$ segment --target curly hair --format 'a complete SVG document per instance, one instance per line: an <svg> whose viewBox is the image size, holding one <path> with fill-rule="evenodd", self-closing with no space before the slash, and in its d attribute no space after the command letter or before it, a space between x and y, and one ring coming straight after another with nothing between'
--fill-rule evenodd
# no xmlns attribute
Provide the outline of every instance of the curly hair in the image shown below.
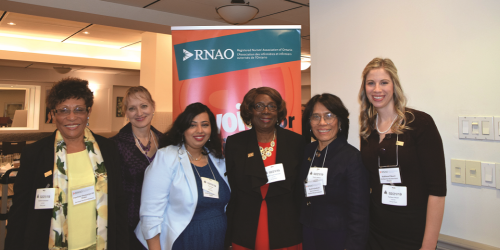
<svg viewBox="0 0 500 250"><path fill-rule="evenodd" d="M340 130L337 135L343 135L347 138L348 137L349 123L349 113L340 98L332 94L328 93L324 93L313 96L308 102L302 116L303 132L303 136L309 141L311 136L316 140L318 139L310 131L311 127L310 122L310 118L313 113L314 106L318 103L322 104L332 113L337 116L337 118L340 123Z"/></svg>
<svg viewBox="0 0 500 250"><path fill-rule="evenodd" d="M130 87L126 92L123 102L122 108L123 114L125 114L128 107L129 99L132 96L137 97L137 96L142 98L149 102L153 107L154 109L155 107L155 102L152 98L151 94L150 93L145 87L141 86L136 86L134 87Z"/></svg>
<svg viewBox="0 0 500 250"><path fill-rule="evenodd" d="M406 109L407 100L402 89L395 64L393 63L391 59L385 58L375 58L368 63L362 73L362 82L358 97L361 104L359 121L360 125L360 137L366 140L375 128L375 122L377 111L374 106L370 103L365 90L367 76L371 70L382 68L389 74L393 83L393 97L395 110L398 116L391 127L392 131L397 134L402 134L404 129L405 130L411 129L406 124L412 122L407 120L405 113L410 113Z"/></svg>
<svg viewBox="0 0 500 250"><path fill-rule="evenodd" d="M208 150L207 154L212 153L218 158L223 158L222 149L222 145L221 140L216 121L215 116L207 106L201 103L200 102L189 104L186 108L176 119L169 130L164 134L160 140L160 148L166 147L172 145L180 146L185 142L184 133L191 125L191 123L196 116L202 113L208 113L209 119L211 130L211 134L209 139L204 145Z"/></svg>
<svg viewBox="0 0 500 250"><path fill-rule="evenodd" d="M49 92L46 98L46 107L52 110L59 104L69 99L83 99L87 108L93 107L93 101L94 96L92 92L88 86L88 81L79 78L71 77L67 77L54 84L52 88Z"/></svg>
<svg viewBox="0 0 500 250"><path fill-rule="evenodd" d="M277 113L278 111L277 120L280 125L284 119L286 119L287 112L286 103L282 98L279 92L272 88L268 87L260 87L258 88L254 88L247 92L240 107L240 115L242 119L247 125L251 125L251 121L253 117L252 109L254 108L255 102L256 97L261 94L269 96L276 104L278 106Z"/></svg>

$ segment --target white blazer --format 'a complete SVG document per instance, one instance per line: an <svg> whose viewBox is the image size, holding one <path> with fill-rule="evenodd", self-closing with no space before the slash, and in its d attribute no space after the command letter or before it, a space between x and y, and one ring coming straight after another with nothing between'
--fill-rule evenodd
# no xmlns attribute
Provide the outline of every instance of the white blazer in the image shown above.
<svg viewBox="0 0 500 250"><path fill-rule="evenodd" d="M147 246L146 239L150 239L160 233L160 242L162 250L171 250L174 242L184 230L190 222L194 214L198 199L197 186L195 176L184 145L181 147L172 145L167 147L159 149L156 154L155 158L145 172L144 181L142 189L140 213L140 221L135 231L137 237L146 248ZM216 158L212 153L209 156L222 178L228 183L227 178L223 175L226 171L225 163L224 159Z"/></svg>

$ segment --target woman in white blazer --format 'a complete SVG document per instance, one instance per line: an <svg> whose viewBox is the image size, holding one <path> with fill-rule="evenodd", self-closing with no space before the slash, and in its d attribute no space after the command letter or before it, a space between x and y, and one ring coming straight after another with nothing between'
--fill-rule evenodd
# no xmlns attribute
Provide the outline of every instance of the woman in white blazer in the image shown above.
<svg viewBox="0 0 500 250"><path fill-rule="evenodd" d="M140 214L140 221L135 231L138 238L147 249L178 250L196 249L201 250L222 250L224 246L224 237L227 226L225 207L229 200L230 192L225 173L225 164L222 154L221 142L216 123L215 117L208 107L200 103L195 103L188 106L178 117L170 129L160 141L160 147L154 160L146 170L142 192Z"/></svg>

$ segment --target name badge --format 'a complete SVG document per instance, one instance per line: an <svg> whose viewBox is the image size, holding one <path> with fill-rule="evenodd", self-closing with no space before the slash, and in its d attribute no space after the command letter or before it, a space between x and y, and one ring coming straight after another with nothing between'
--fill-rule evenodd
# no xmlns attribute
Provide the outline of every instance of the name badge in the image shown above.
<svg viewBox="0 0 500 250"><path fill-rule="evenodd" d="M286 179L284 170L282 162L278 164L276 164L265 167L265 168L267 175L268 181L267 184L279 181L282 181Z"/></svg>
<svg viewBox="0 0 500 250"><path fill-rule="evenodd" d="M93 184L92 186L84 187L85 188L76 189L71 192L73 203L73 205L76 205L91 201L96 199L95 196L95 190Z"/></svg>
<svg viewBox="0 0 500 250"><path fill-rule="evenodd" d="M324 168L312 167L311 169L310 167L309 173L307 178L307 182L312 182L317 180L321 180L324 186L325 185L326 187L327 183L327 176L328 168Z"/></svg>
<svg viewBox="0 0 500 250"><path fill-rule="evenodd" d="M399 186L383 185L382 188L382 204L388 205L399 206L407 206L407 187L403 186Z"/></svg>
<svg viewBox="0 0 500 250"><path fill-rule="evenodd" d="M55 192L55 188L44 188L42 189L37 189L36 193L35 204L35 209L53 209L54 207Z"/></svg>
<svg viewBox="0 0 500 250"><path fill-rule="evenodd" d="M380 183L383 184L393 184L402 183L401 180L400 172L399 168L380 168L379 171Z"/></svg>
<svg viewBox="0 0 500 250"><path fill-rule="evenodd" d="M219 186L218 181L208 178L205 177L201 177L203 193L204 197L219 199L219 195L218 194L219 190Z"/></svg>
<svg viewBox="0 0 500 250"><path fill-rule="evenodd" d="M317 180L309 181L303 185L305 186L305 189L306 197L309 197L323 195L325 194L324 186L321 180L322 179L315 179Z"/></svg>

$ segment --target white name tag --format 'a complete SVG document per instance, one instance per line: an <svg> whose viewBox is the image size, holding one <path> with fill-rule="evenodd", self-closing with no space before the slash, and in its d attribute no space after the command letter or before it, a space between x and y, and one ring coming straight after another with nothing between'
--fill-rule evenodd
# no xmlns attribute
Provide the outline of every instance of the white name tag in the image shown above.
<svg viewBox="0 0 500 250"><path fill-rule="evenodd" d="M218 194L219 190L219 186L218 181L209 178L203 177L201 177L203 193L204 197L220 199L219 198Z"/></svg>
<svg viewBox="0 0 500 250"><path fill-rule="evenodd" d="M95 190L93 185L91 186L86 187L79 189L73 190L71 194L72 195L73 205L76 205L95 200Z"/></svg>
<svg viewBox="0 0 500 250"><path fill-rule="evenodd" d="M382 188L382 204L398 206L407 206L407 187L403 186L399 186L383 185Z"/></svg>
<svg viewBox="0 0 500 250"><path fill-rule="evenodd" d="M36 193L35 204L35 209L53 209L54 207L55 192L55 188L44 188L42 189L37 189Z"/></svg>
<svg viewBox="0 0 500 250"><path fill-rule="evenodd" d="M323 168L314 167L310 168L307 180L308 182L312 182L317 180L321 180L324 186L325 185L326 187L327 183L327 176L328 168Z"/></svg>
<svg viewBox="0 0 500 250"><path fill-rule="evenodd" d="M402 183L401 180L400 172L399 168L380 168L379 171L380 183L383 184L393 184Z"/></svg>
<svg viewBox="0 0 500 250"><path fill-rule="evenodd" d="M321 180L319 179L309 182L304 184L305 188L306 197L309 197L323 195L325 194L324 190L324 186Z"/></svg>
<svg viewBox="0 0 500 250"><path fill-rule="evenodd" d="M276 164L265 167L266 172L267 174L268 181L267 184L279 181L282 181L286 179L285 176L284 167L283 169L283 164L279 163L280 164Z"/></svg>

